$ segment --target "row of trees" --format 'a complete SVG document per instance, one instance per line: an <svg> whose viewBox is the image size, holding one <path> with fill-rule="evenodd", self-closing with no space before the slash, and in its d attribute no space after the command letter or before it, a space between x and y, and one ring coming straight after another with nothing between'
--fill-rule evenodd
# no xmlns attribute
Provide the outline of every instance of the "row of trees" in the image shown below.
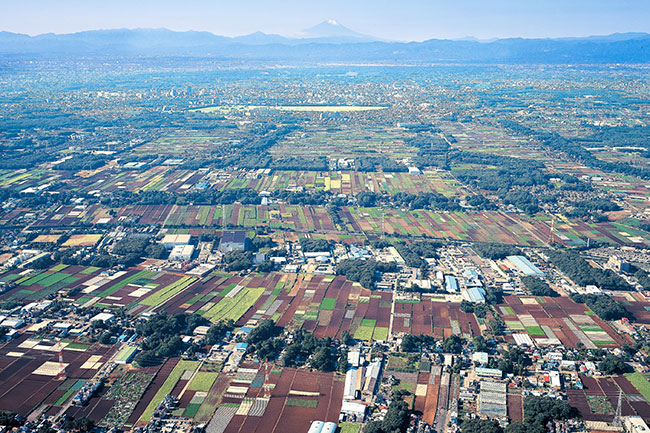
<svg viewBox="0 0 650 433"><path fill-rule="evenodd" d="M487 168L453 169L454 175L460 180L481 189L491 191L508 191L517 187L528 187L548 184L549 175L543 172L544 166L542 162L492 154L460 151L453 151L448 154L447 159L449 165L456 164L456 165L471 164L487 166Z"/></svg>
<svg viewBox="0 0 650 433"><path fill-rule="evenodd" d="M163 358L173 356L183 349L184 345L181 339L181 335L191 335L196 327L209 324L208 320L197 314L190 315L181 313L172 315L164 313L160 313L155 315L148 320L140 323L136 327L136 332L140 335L146 337L141 345L142 350L135 356L135 361L142 366L146 366L159 364Z"/></svg>
<svg viewBox="0 0 650 433"><path fill-rule="evenodd" d="M432 241L422 241L418 242L415 242L408 244L401 242L396 242L394 245L400 255L404 260L407 266L420 269L423 274L426 275L428 266L425 258L433 258L437 257L437 250L441 245L440 243Z"/></svg>
<svg viewBox="0 0 650 433"><path fill-rule="evenodd" d="M597 158L583 146L581 140L577 139L568 139L556 133L550 133L543 131L537 131L510 120L502 121L503 126L518 133L534 137L544 145L554 151L559 151L580 162L590 167L609 172L614 172L629 175L637 176L643 179L650 179L650 170L646 167L640 167L634 166L628 163L616 161L613 162L601 160ZM593 142L603 138L596 135L583 141L593 147ZM617 133L621 134L624 130L620 129L616 131L609 129L607 140L611 141L611 137ZM643 133L641 135L647 137L647 134Z"/></svg>
<svg viewBox="0 0 650 433"><path fill-rule="evenodd" d="M355 167L358 171L365 172L372 172L376 171L379 166L383 172L405 172L409 169L403 164L386 156L363 156L355 158Z"/></svg>
<svg viewBox="0 0 650 433"><path fill-rule="evenodd" d="M94 170L106 164L107 159L107 155L95 155L90 153L88 154L78 154L73 156L73 157L55 165L53 165L52 169L57 170L80 171L78 170Z"/></svg>
<svg viewBox="0 0 650 433"><path fill-rule="evenodd" d="M69 265L79 265L109 268L119 265L127 266L132 266L140 262L144 257L158 259L165 259L168 255L168 251L161 245L157 243L151 237L129 236L120 240L115 243L110 254L105 248L101 248L89 254L80 254L77 248L69 248L60 250L53 254L53 258L46 256L38 263L34 266L42 266L46 267L55 262L59 262Z"/></svg>
<svg viewBox="0 0 650 433"><path fill-rule="evenodd" d="M346 259L338 263L336 269L336 274L345 276L349 280L358 282L364 287L368 289L373 289L375 284L380 278L380 274L386 272L397 272L397 265L394 263L381 263L374 260L352 260Z"/></svg>
<svg viewBox="0 0 650 433"><path fill-rule="evenodd" d="M338 365L343 372L347 366L347 357L340 353L330 338L318 338L307 332L300 330L294 334L291 344L287 345L285 340L282 336L283 329L279 327L270 319L264 319L250 333L247 339L249 353L255 353L260 360L276 360L284 350L282 361L284 366L299 366L308 363L313 368L324 372L334 371Z"/></svg>
<svg viewBox="0 0 650 433"><path fill-rule="evenodd" d="M287 346L282 357L283 366L299 366L304 365L308 362L311 367L321 371L327 372L334 371L337 366L338 358L331 338L317 338L313 334L300 330L293 334L293 340L291 344ZM344 362L339 362L339 367L344 373L347 366L347 356Z"/></svg>
<svg viewBox="0 0 650 433"><path fill-rule="evenodd" d="M405 432L409 425L410 413L409 407L400 394L394 393L393 398L382 421L370 421L365 427L363 431L365 433L401 433Z"/></svg>
<svg viewBox="0 0 650 433"><path fill-rule="evenodd" d="M531 276L524 276L520 278L522 282L531 293L534 296L549 296L553 297L558 296L558 293L553 290L548 284L548 283L540 278Z"/></svg>
<svg viewBox="0 0 650 433"><path fill-rule="evenodd" d="M450 198L436 192L427 192L413 193L399 192L389 196L381 196L382 200L381 201L387 204L402 208L417 209L427 209L451 211L456 211L462 209L454 197Z"/></svg>
<svg viewBox="0 0 650 433"><path fill-rule="evenodd" d="M472 249L483 258L487 258L493 260L499 260L504 259L508 256L517 255L521 255L522 251L518 247L510 245L500 244L480 243L476 243L472 245Z"/></svg>
<svg viewBox="0 0 650 433"><path fill-rule="evenodd" d="M245 204L261 204L261 198L257 191L247 188L234 188L230 189L218 190L213 189L193 190L182 194L168 191L145 191L133 192L125 190L115 190L109 195L102 197L100 202L106 206L119 207L133 204L146 205L154 205L175 204L184 205L190 203L198 205L216 205L231 204L238 202Z"/></svg>
<svg viewBox="0 0 650 433"><path fill-rule="evenodd" d="M555 250L547 252L552 263L556 266L574 282L580 286L594 285L604 290L631 290L632 288L624 279L611 270L607 269L598 269L591 266L576 252Z"/></svg>
<svg viewBox="0 0 650 433"><path fill-rule="evenodd" d="M327 240L323 239L314 239L302 238L300 241L301 248L303 252L327 252L331 250L332 246Z"/></svg>
<svg viewBox="0 0 650 433"><path fill-rule="evenodd" d="M240 271L248 269L253 265L253 257L251 252L247 251L230 251L225 253L223 259L224 262L228 271Z"/></svg>
<svg viewBox="0 0 650 433"><path fill-rule="evenodd" d="M547 430L546 426L549 421L556 420L565 420L579 416L577 410L569 405L566 401L553 399L548 397L527 396L524 401L524 421L517 421L510 424L503 430L496 421L483 419L465 419L461 424L461 432L466 433L545 433Z"/></svg>
<svg viewBox="0 0 650 433"><path fill-rule="evenodd" d="M631 316L619 302L606 295L591 295L571 294L570 297L575 303L584 303L602 319L607 320L618 320L624 317Z"/></svg>

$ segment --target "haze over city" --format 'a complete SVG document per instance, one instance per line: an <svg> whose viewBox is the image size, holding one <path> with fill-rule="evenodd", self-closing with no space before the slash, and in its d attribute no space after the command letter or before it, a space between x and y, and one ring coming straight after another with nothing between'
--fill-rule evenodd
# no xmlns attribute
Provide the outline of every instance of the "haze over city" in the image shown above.
<svg viewBox="0 0 650 433"><path fill-rule="evenodd" d="M33 35L45 33L71 33L85 30L127 28L165 28L181 31L191 30L208 31L218 35L239 36L259 31L289 36L299 36L302 30L326 20L335 20L358 32L389 40L408 41L420 41L432 38L455 38L472 37L483 39L514 37L561 37L601 35L619 32L650 32L650 3L643 0L568 0L494 0L490 1L464 0L452 2L443 0L369 0L313 2L296 0L276 1L254 0L243 2L199 0L177 1L171 0L115 1L37 0L15 1L3 0L0 21L0 30Z"/></svg>

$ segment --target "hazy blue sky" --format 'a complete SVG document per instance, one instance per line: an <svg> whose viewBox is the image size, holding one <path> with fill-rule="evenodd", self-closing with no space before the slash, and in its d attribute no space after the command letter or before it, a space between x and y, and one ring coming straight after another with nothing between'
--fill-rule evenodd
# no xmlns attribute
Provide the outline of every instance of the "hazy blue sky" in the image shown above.
<svg viewBox="0 0 650 433"><path fill-rule="evenodd" d="M102 28L164 27L175 30L205 30L218 34L233 36L259 31L295 36L303 29L331 18L354 30L388 39L403 40L422 40L432 38L455 38L469 36L484 38L521 36L534 37L578 36L635 31L650 32L650 0L320 0L235 0L231 1L209 0L0 0L0 30L32 34L51 32L63 33Z"/></svg>

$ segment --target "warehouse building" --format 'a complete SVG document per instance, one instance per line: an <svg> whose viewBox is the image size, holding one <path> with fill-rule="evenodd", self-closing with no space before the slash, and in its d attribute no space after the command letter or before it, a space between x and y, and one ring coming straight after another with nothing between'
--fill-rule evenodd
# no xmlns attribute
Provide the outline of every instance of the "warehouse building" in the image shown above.
<svg viewBox="0 0 650 433"><path fill-rule="evenodd" d="M526 276L542 276L545 274L533 264L524 256L508 256L507 259L519 272Z"/></svg>
<svg viewBox="0 0 650 433"><path fill-rule="evenodd" d="M165 247L167 249L172 249L177 246L182 245L188 245L191 241L191 235L187 234L167 234L161 242Z"/></svg>
<svg viewBox="0 0 650 433"><path fill-rule="evenodd" d="M193 245L178 245L173 248L169 256L169 261L186 261L191 260L194 253L194 249L195 249Z"/></svg>
<svg viewBox="0 0 650 433"><path fill-rule="evenodd" d="M248 245L248 241L245 231L225 231L221 239L219 249L223 253L234 251L243 251L247 249Z"/></svg>

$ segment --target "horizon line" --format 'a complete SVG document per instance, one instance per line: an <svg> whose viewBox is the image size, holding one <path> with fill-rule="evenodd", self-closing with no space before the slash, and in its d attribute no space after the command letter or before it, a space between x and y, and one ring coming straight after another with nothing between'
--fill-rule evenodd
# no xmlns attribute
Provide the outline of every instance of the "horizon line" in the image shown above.
<svg viewBox="0 0 650 433"><path fill-rule="evenodd" d="M49 35L60 36L71 35L90 32L107 31L113 31L164 30L176 33L207 33L214 36L232 39L258 34L262 34L268 36L277 36L292 40L320 39L341 37L339 38L356 38L352 36L312 36L288 35L277 33L269 33L259 30L249 33L234 35L219 34L209 30L189 29L180 30L167 27L111 27L107 28L96 28L58 33L54 32L34 33L23 33L0 29L0 33L7 33L31 37L36 37ZM488 43L500 40L514 39L535 40L550 40L577 39L632 34L646 35L650 36L650 32L629 30L630 31L620 31L604 34L589 34L557 36L497 36L486 38L479 38L472 35L468 35L456 37L449 37L433 36L425 39L417 40L409 40L391 39L383 38L368 34L360 34L363 36L376 39L368 42L408 43L417 42L422 42L430 40L440 40L478 42ZM329 22L329 19L315 25ZM345 28L356 33L355 31L343 26ZM364 39L359 36L358 39ZM338 21L338 25L342 26Z"/></svg>

